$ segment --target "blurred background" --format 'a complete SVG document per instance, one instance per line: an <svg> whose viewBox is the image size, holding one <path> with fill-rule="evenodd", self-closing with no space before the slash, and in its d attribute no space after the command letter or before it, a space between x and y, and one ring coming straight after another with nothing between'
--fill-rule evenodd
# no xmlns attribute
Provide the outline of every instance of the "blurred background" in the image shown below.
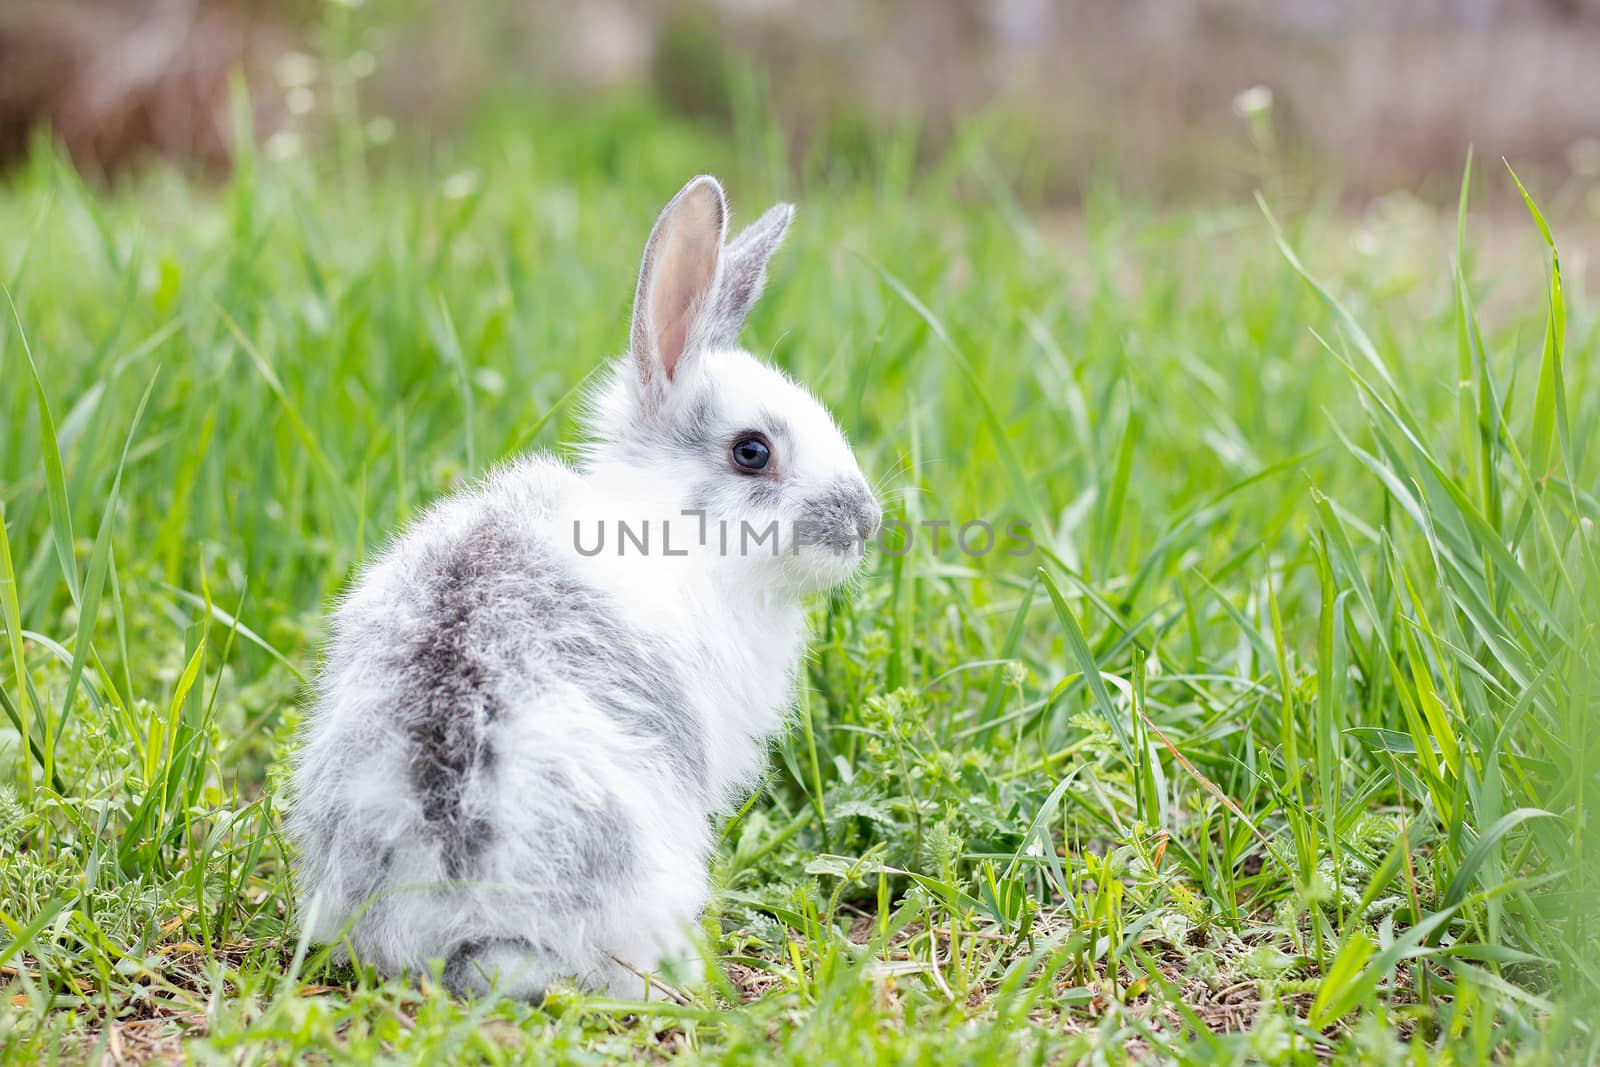
<svg viewBox="0 0 1600 1067"><path fill-rule="evenodd" d="M1564 190L1568 213L1600 220L1600 0L610 0L563 3L529 0L5 0L0 6L0 166L19 162L35 137L55 137L83 171L114 178L153 156L199 173L226 172L244 135L283 155L344 135L338 116L359 113L365 154L404 144L408 163L514 100L571 109L600 97L629 96L706 124L734 126L753 111L778 118L789 160L813 171L882 166L882 146L915 137L915 162L940 159L976 126L1021 197L1044 204L1071 204L1105 180L1160 201L1233 197L1270 179L1358 201L1399 189L1441 202L1453 197L1469 144L1483 160L1502 156Z"/></svg>

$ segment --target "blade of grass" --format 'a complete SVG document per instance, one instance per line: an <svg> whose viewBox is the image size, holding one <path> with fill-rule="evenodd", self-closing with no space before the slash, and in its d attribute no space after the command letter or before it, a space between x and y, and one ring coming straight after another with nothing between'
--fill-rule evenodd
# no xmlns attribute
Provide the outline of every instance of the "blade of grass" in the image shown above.
<svg viewBox="0 0 1600 1067"><path fill-rule="evenodd" d="M40 451L44 461L48 501L52 532L61 569L74 604L79 603L81 595L74 548L74 536L62 462L56 430L44 388L20 315L9 290L0 287L7 300L33 381L39 421Z"/></svg>

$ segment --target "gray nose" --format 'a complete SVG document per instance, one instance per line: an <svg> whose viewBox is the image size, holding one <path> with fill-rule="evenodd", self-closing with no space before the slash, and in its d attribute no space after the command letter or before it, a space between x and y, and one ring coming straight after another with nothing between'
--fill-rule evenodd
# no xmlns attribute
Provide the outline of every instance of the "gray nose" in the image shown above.
<svg viewBox="0 0 1600 1067"><path fill-rule="evenodd" d="M861 497L855 508L855 521L857 534L863 542L870 540L876 535L881 527L882 517L881 507L871 493L863 487L861 493Z"/></svg>
<svg viewBox="0 0 1600 1067"><path fill-rule="evenodd" d="M823 493L807 501L805 508L806 519L803 523L812 542L830 545L841 552L852 547L861 552L880 529L882 517L881 508L864 482L842 479L835 482Z"/></svg>

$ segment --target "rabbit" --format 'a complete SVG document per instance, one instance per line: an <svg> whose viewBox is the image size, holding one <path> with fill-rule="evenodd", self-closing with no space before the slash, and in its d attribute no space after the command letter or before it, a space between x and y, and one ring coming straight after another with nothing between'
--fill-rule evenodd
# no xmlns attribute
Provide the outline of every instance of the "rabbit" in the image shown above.
<svg viewBox="0 0 1600 1067"><path fill-rule="evenodd" d="M790 709L807 635L805 600L857 574L882 511L841 430L810 392L735 344L794 211L779 203L726 244L729 212L720 183L705 174L688 182L660 213L646 245L634 297L629 347L587 399L586 440L570 463L547 455L523 456L436 504L364 567L332 612L331 634L293 759L289 818L305 934L389 975L437 973L456 995L499 994L538 1002L553 981L636 999L653 991L649 976L688 956L707 895L713 821L753 786Z"/></svg>

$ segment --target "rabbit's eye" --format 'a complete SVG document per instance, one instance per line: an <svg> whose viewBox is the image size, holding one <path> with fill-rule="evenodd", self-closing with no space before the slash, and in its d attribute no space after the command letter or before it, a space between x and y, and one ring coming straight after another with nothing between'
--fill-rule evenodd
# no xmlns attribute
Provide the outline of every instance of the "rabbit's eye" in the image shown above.
<svg viewBox="0 0 1600 1067"><path fill-rule="evenodd" d="M737 467L746 472L758 474L767 468L771 460L771 448L764 436L757 434L748 434L737 439L732 446L731 451L732 458Z"/></svg>

